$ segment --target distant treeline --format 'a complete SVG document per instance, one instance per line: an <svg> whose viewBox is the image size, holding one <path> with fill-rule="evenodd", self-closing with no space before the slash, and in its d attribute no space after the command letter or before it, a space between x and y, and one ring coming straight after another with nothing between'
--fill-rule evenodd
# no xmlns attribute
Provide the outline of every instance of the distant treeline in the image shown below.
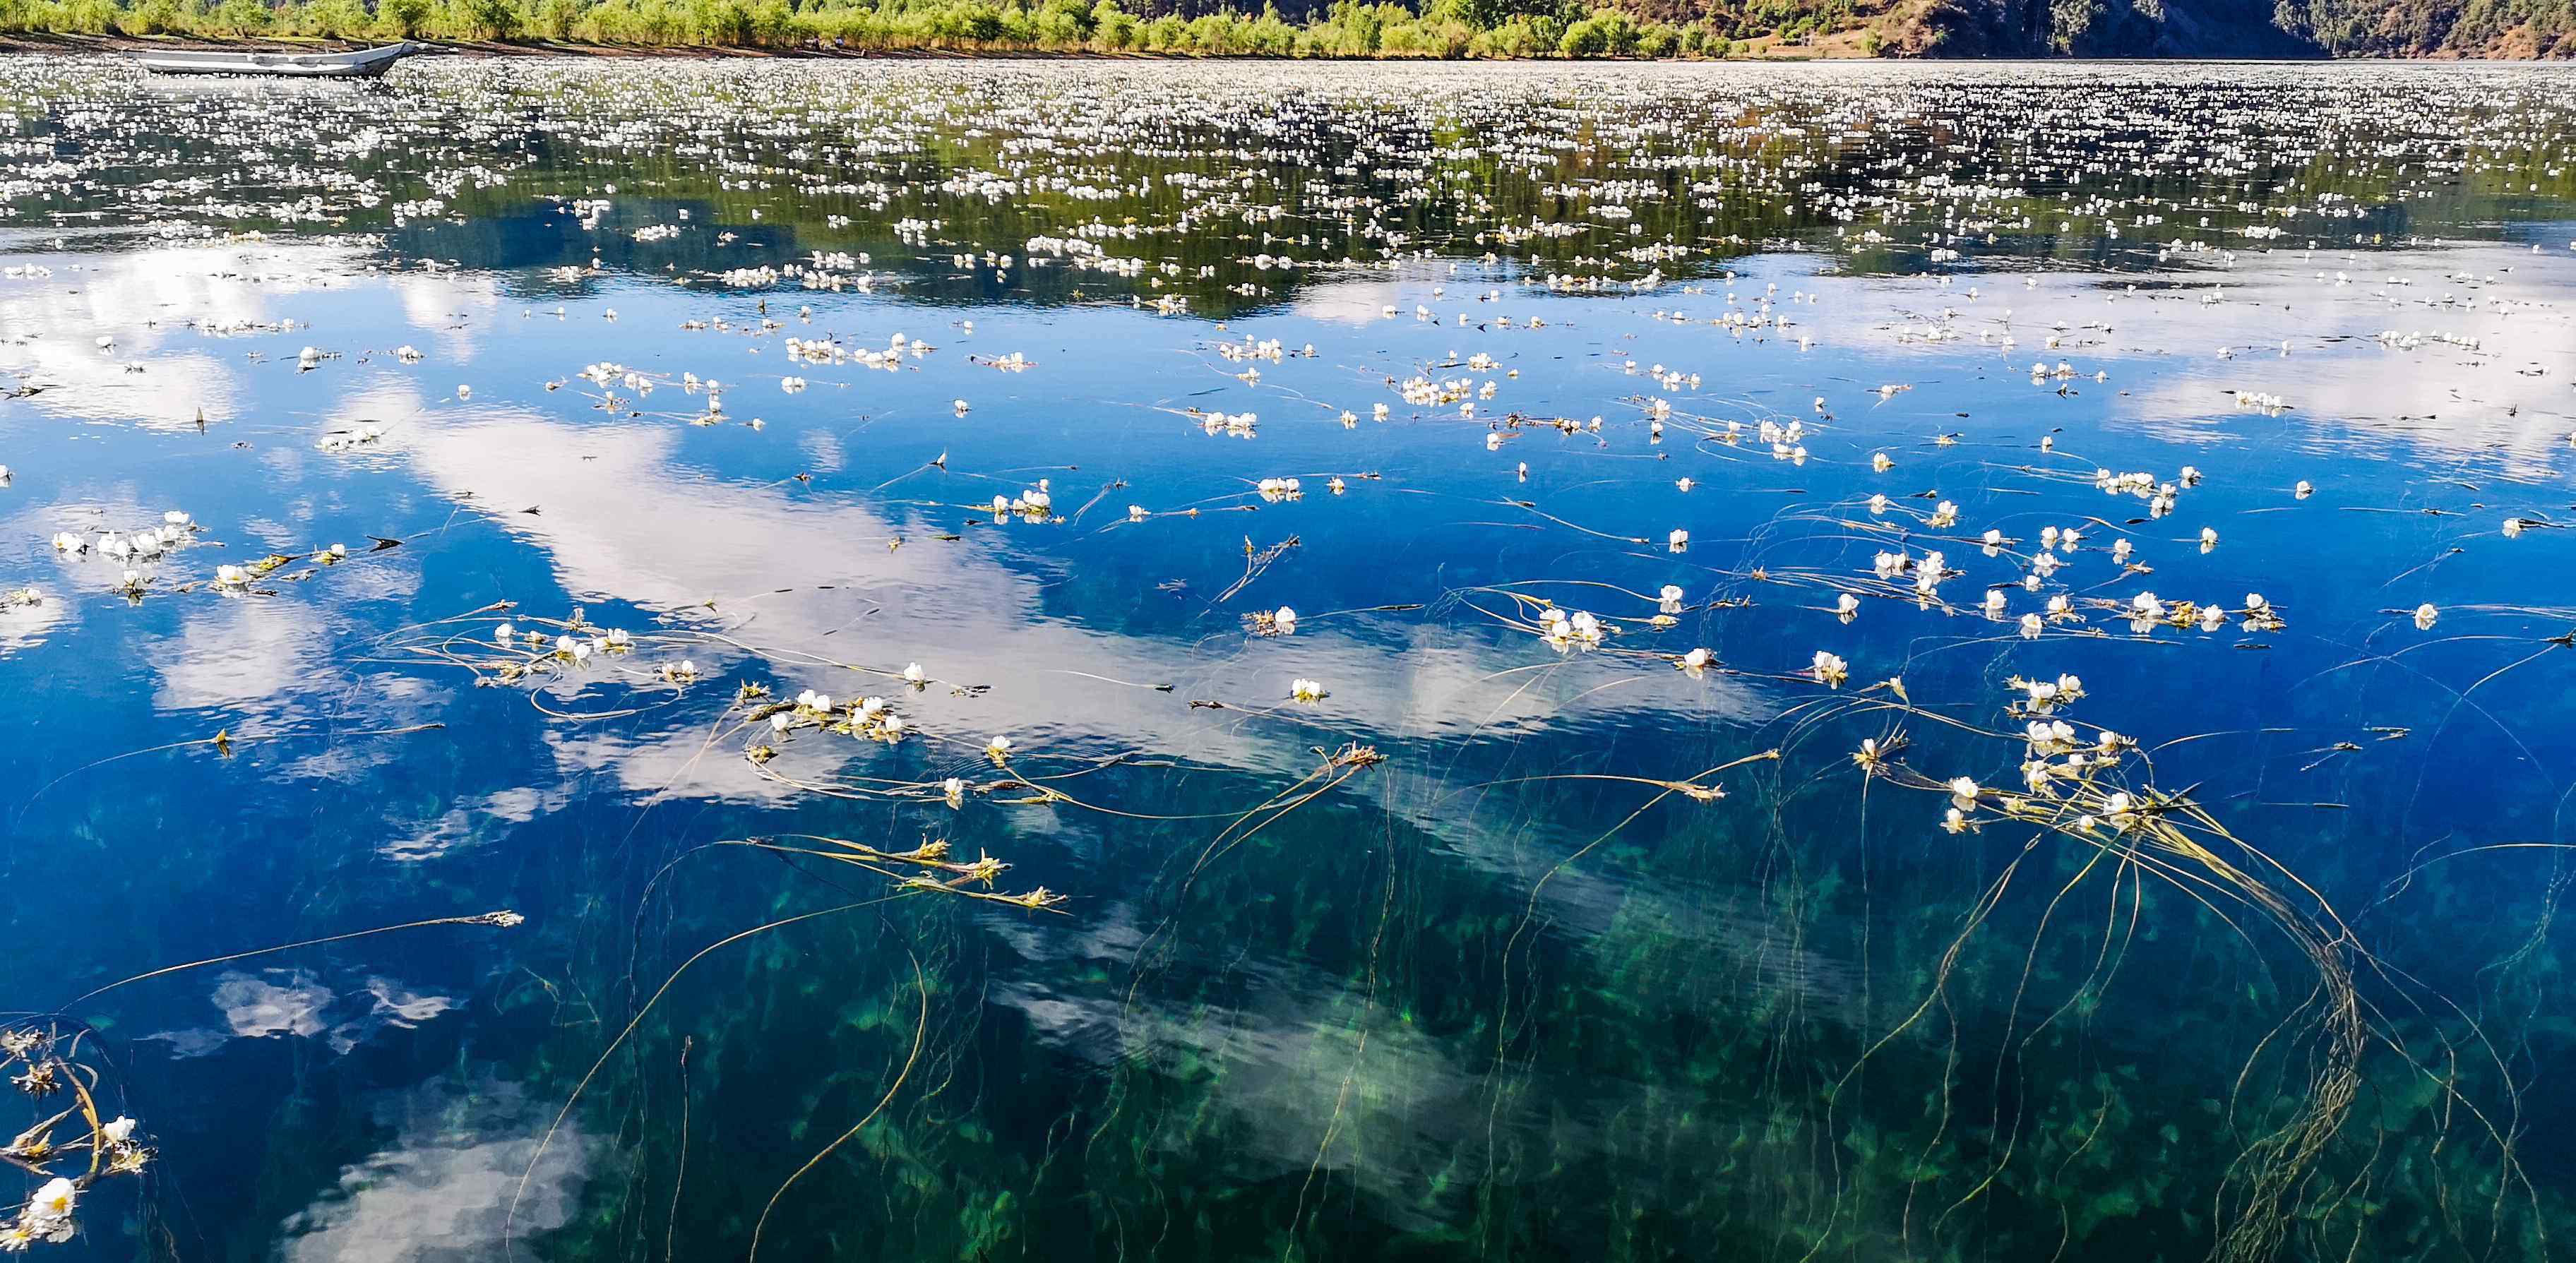
<svg viewBox="0 0 2576 1263"><path fill-rule="evenodd" d="M667 48L836 48L848 51L1151 54L1206 56L1488 58L1711 58L1822 49L1838 55L2021 56L2576 56L2576 0L1417 0L1277 0L1250 14L1230 0L0 0L0 32L217 38L449 39Z"/></svg>
<svg viewBox="0 0 2576 1263"><path fill-rule="evenodd" d="M1498 0L1428 0L1419 10L1400 3L1341 0L1328 6L1266 7L1257 14L1181 1L1116 0L519 0L0 0L0 30L62 34L207 37L550 41L645 47L831 48L894 51L1146 53L1213 56L1495 58L1568 57L1723 57L1743 53L1752 39L1795 42L1860 25L1851 0L1720 0L1720 8L1679 18L1567 1L1513 4Z"/></svg>

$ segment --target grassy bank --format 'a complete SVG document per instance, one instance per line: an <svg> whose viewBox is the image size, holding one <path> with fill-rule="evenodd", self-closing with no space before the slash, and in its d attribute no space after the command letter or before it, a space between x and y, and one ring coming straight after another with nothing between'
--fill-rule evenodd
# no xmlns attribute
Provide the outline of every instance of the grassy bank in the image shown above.
<svg viewBox="0 0 2576 1263"><path fill-rule="evenodd" d="M1666 21L1577 3L1508 9L1490 0L1429 0L1422 8L1344 0L1299 22L1270 7L1255 15L1222 9L1193 16L1132 14L1116 0L1040 0L1034 5L973 0L591 0L67 0L0 0L0 32L40 36L129 37L183 36L210 40L377 40L415 38L496 44L570 44L601 48L943 53L1327 57L1634 58L1870 54L1876 44L1853 0L1748 0L1695 21Z"/></svg>

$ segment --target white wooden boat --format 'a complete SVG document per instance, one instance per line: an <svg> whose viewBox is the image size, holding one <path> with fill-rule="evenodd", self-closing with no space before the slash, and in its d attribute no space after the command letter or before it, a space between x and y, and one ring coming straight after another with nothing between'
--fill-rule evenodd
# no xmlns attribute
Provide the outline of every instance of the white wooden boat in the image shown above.
<svg viewBox="0 0 2576 1263"><path fill-rule="evenodd" d="M424 49L407 41L373 48L337 53L308 53L246 50L151 50L130 52L125 55L153 73L192 75L259 75L293 77L374 77L382 75L395 61Z"/></svg>

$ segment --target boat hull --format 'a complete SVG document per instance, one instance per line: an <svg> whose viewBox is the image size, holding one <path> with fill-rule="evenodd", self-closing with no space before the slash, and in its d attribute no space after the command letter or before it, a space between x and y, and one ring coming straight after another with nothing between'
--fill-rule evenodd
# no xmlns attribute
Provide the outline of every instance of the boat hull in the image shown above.
<svg viewBox="0 0 2576 1263"><path fill-rule="evenodd" d="M229 50L148 52L129 53L128 58L152 73L170 75L230 75L311 78L371 78L383 75L397 60L420 50L407 43L345 53L238 52Z"/></svg>

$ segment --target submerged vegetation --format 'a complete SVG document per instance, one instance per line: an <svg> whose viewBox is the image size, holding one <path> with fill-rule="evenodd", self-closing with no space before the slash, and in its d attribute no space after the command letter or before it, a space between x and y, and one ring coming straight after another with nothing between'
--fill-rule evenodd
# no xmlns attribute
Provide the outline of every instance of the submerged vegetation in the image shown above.
<svg viewBox="0 0 2576 1263"><path fill-rule="evenodd" d="M0 1037L36 1124L6 1153L30 1178L0 1246L293 1260L430 1251L648 1260L847 1252L953 1259L1680 1258L1723 1249L1791 1260L2547 1258L2576 1236L2564 1162L2570 786L2568 522L2576 77L2455 67L1948 71L1314 66L1283 83L1232 66L426 61L374 86L146 82L94 60L0 60L14 178L0 193L1 677L29 739L0 752L14 880L89 915L70 937L52 901L15 912L51 986Z"/></svg>

